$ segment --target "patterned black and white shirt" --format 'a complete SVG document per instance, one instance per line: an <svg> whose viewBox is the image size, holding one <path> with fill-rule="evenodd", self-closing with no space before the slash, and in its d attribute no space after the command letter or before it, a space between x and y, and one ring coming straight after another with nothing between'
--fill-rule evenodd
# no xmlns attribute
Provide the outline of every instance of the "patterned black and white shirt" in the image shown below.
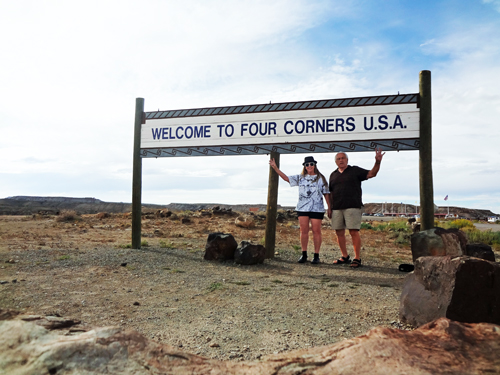
<svg viewBox="0 0 500 375"><path fill-rule="evenodd" d="M308 212L325 212L323 197L324 194L328 194L329 192L328 186L324 184L323 179L315 175L294 175L289 177L289 182L291 187L298 186L299 188L299 200L295 211Z"/></svg>

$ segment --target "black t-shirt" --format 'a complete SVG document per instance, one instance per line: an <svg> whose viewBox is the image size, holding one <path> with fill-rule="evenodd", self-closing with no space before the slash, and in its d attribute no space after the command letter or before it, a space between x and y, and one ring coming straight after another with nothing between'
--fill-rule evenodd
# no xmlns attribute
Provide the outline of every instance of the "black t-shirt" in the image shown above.
<svg viewBox="0 0 500 375"><path fill-rule="evenodd" d="M339 210L351 208L360 208L363 206L362 199L362 195L361 182L367 179L368 170L355 166L347 166L347 168L341 173L337 170L331 173L329 181L329 188L333 204L332 205L332 210Z"/></svg>

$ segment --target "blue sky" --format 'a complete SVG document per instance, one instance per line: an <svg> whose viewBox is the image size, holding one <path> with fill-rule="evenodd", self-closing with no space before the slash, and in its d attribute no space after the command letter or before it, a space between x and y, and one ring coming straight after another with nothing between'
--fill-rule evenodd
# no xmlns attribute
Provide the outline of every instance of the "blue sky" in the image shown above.
<svg viewBox="0 0 500 375"><path fill-rule="evenodd" d="M487 209L500 214L500 155L499 146L500 85L500 4L499 0L415 1L239 1L235 0L175 1L0 1L0 142L0 198L18 195L93 197L106 201L131 202L133 128L135 97L144 97L146 111L214 106L418 92L418 77L420 70L432 71L433 121L433 172L435 204ZM264 155L149 159L143 161L143 202L162 204L174 202L248 204L267 202L268 157ZM364 183L364 202L419 202L418 151L387 152L379 176ZM281 155L281 169L288 174L299 174L304 155ZM278 204L289 206L296 205L298 191L280 181ZM349 163L367 168L373 166L373 153L350 153ZM327 175L334 169L334 154L315 154L320 170Z"/></svg>

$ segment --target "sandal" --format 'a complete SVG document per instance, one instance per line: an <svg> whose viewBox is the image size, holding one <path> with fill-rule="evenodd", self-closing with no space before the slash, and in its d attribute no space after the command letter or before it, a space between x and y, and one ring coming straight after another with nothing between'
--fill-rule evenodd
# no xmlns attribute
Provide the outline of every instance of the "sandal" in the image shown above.
<svg viewBox="0 0 500 375"><path fill-rule="evenodd" d="M350 263L350 267L355 268L361 267L361 259L353 259L351 265Z"/></svg>
<svg viewBox="0 0 500 375"><path fill-rule="evenodd" d="M346 257L342 256L342 257L334 261L333 260L333 264L347 264L351 263L350 257L349 255Z"/></svg>

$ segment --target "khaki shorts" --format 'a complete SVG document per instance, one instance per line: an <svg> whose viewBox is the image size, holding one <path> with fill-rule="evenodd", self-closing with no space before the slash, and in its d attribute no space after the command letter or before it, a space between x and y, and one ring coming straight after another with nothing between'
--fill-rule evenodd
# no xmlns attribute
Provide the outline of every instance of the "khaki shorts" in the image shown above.
<svg viewBox="0 0 500 375"><path fill-rule="evenodd" d="M331 218L332 229L336 230L347 229L355 229L359 230L361 226L362 213L362 209L354 208L348 208L350 209L338 210L333 210L332 213L332 220Z"/></svg>

